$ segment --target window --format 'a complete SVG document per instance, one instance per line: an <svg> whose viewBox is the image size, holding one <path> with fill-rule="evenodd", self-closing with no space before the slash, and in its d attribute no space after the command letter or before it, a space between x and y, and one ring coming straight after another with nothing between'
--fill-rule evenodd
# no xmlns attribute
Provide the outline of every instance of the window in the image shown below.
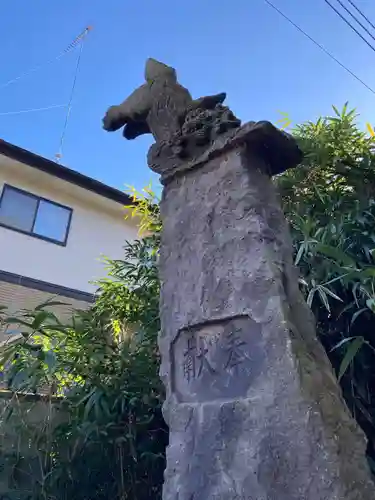
<svg viewBox="0 0 375 500"><path fill-rule="evenodd" d="M72 213L72 209L8 185L4 185L0 201L0 225L27 234L62 245L66 245Z"/></svg>

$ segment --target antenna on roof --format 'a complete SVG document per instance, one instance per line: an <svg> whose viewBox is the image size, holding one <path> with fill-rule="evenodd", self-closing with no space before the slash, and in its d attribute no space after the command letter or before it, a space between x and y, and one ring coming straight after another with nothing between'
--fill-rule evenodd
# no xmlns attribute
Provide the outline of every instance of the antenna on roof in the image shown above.
<svg viewBox="0 0 375 500"><path fill-rule="evenodd" d="M64 141L66 133L71 112L72 104L76 86L77 79L79 71L82 53L84 41L87 34L92 30L92 26L88 26L72 43L68 48L72 46L76 46L79 42L80 45L75 72L73 78L71 91L69 100L67 108L67 111L63 128L60 140L60 144L59 149L55 156L57 163L60 163L63 153L63 149Z"/></svg>
<svg viewBox="0 0 375 500"><path fill-rule="evenodd" d="M9 80L1 84L0 85L0 90L12 84L17 82L23 78L24 78L44 67L47 66L60 59L64 56L69 53L76 48L76 47L82 40L88 32L92 29L91 26L89 26L81 33L61 52L55 57L51 59L44 63L36 65L30 69L20 74L16 77Z"/></svg>

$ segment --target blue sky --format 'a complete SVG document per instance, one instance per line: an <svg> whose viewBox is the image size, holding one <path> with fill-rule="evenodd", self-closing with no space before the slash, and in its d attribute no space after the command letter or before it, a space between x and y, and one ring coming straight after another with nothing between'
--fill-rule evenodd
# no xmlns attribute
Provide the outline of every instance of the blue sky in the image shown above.
<svg viewBox="0 0 375 500"><path fill-rule="evenodd" d="M1 84L36 65L55 57L88 25L94 26L85 41L72 111L65 140L63 164L122 190L127 183L142 189L152 178L154 185L158 178L147 169L146 152L152 141L148 135L131 142L123 140L120 133L105 133L101 127L101 119L109 105L118 104L143 81L144 63L147 57L154 57L177 68L180 82L190 90L194 97L226 91L228 104L242 120L279 120L278 110L287 112L296 123L330 113L331 103L341 107L346 100L361 113L363 121L375 122L375 96L349 75L283 19L262 0L190 0L185 2L168 0L28 0L3 0L1 5L0 36ZM371 86L375 88L375 55L329 8L323 0L272 0L275 4L348 66ZM0 113L64 104L68 101L78 52L74 51L58 61L7 87L0 89ZM57 151L65 117L65 109L53 109L28 114L0 115L0 137L53 160ZM356 0L357 4L375 21L375 4L373 0Z"/></svg>

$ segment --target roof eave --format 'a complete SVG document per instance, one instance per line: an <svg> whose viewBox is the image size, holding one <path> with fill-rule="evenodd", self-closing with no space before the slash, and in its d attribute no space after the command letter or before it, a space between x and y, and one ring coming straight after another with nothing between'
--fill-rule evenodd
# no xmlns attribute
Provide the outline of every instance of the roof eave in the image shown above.
<svg viewBox="0 0 375 500"><path fill-rule="evenodd" d="M45 158L1 139L0 140L0 154L12 159L65 181L76 185L123 205L133 204L132 198L125 193L119 190L69 168L58 164L51 160Z"/></svg>

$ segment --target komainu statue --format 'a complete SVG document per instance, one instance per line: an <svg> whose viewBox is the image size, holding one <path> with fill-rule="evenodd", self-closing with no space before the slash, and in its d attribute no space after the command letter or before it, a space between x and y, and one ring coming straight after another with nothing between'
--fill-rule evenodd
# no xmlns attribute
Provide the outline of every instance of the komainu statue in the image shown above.
<svg viewBox="0 0 375 500"><path fill-rule="evenodd" d="M151 132L156 142L150 149L148 156L149 167L162 175L162 183L169 176L176 173L183 163L185 169L188 163L193 167L203 155L210 155L219 148L225 147L225 141L251 142L261 149L271 140L280 142L287 148L282 148L289 156L284 164L288 169L289 163L297 164L301 158L301 153L288 135L277 129L269 122L250 122L241 127L241 122L228 107L222 105L227 95L224 93L193 99L189 91L178 83L175 69L151 58L146 61L145 76L146 82L134 91L122 104L110 107L103 120L104 130L115 131L123 127L123 136L130 140ZM269 157L270 174L278 173L271 167L275 159ZM267 154L272 155L271 151L267 145ZM280 165L280 157L275 164Z"/></svg>

